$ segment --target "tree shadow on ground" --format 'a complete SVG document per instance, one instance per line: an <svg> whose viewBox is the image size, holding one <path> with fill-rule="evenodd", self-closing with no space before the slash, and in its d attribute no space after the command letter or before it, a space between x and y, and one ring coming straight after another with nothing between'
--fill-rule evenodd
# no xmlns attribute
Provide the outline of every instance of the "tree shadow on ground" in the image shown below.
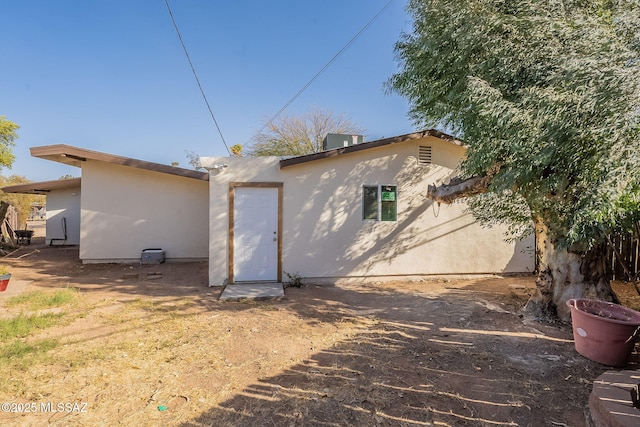
<svg viewBox="0 0 640 427"><path fill-rule="evenodd" d="M570 327L527 323L517 312L526 299L526 292L512 292L513 300L505 299L510 293L487 285L481 280L469 280L465 287L451 287L439 282L424 282L401 288L389 284L341 286L306 286L300 289L287 289L287 299L280 302L248 303L222 303L217 300L220 288L207 288L207 263L170 263L149 266L133 265L83 265L77 258L77 248L51 248L34 246L20 249L5 259L27 280L33 280L38 287L60 287L69 282L87 292L109 292L117 296L119 303L148 297L154 303L137 307L153 321L152 313L188 317L192 312L233 313L254 310L281 310L292 313L305 324L334 326L347 321L356 326L355 333L337 338L333 345L310 349L308 358L290 362L277 374L264 375L254 382L231 390L226 397L214 404L203 402L197 405L196 415L188 421L183 417L170 424L184 426L254 426L258 425L297 426L387 426L468 426L585 425L585 414L591 383L605 368L579 356L574 350ZM238 324L227 331L231 339L244 339ZM209 378L199 378L201 384L219 384L224 376ZM219 363L203 353L198 364ZM509 278L499 286L513 283ZM152 329L160 324L144 325Z"/></svg>
<svg viewBox="0 0 640 427"><path fill-rule="evenodd" d="M305 306L289 306L310 321L327 315L328 308L338 321L359 323L363 326L356 335L347 337L276 375L267 377L236 392L233 397L205 411L195 420L180 425L185 426L253 426L257 425L310 426L382 426L391 425L422 426L537 425L584 425L590 382L603 368L578 356L573 349L570 329L543 325L527 326L517 315L492 303L490 293L478 294L471 285L470 289L451 289L436 297L419 291L408 293L395 292L392 288L364 288L326 287L322 289L323 301L300 300ZM304 290L291 290L290 294L304 293ZM396 307L388 310L390 298Z"/></svg>

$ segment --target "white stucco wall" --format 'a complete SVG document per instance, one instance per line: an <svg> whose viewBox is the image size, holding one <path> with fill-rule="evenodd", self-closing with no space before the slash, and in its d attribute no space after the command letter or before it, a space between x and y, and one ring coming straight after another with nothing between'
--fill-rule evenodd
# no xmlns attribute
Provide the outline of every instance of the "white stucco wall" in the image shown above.
<svg viewBox="0 0 640 427"><path fill-rule="evenodd" d="M189 178L102 162L86 161L82 168L82 188L80 258L85 262L139 262L143 248L163 248L167 260L206 260L208 253L208 182Z"/></svg>
<svg viewBox="0 0 640 427"><path fill-rule="evenodd" d="M54 238L53 245L78 245L80 241L81 201L81 186L53 190L46 195L46 244L50 244ZM63 221L66 223L66 240L64 240L65 235Z"/></svg>
<svg viewBox="0 0 640 427"><path fill-rule="evenodd" d="M302 278L334 281L341 278L358 278L462 274L507 273L534 271L533 238L514 244L505 242L502 227L486 229L477 224L472 216L464 212L465 206L463 202L438 206L425 198L427 185L441 183L450 177L464 154L464 148L432 137L391 145L279 169L278 158L202 158L203 164L228 164L227 168L217 175L212 175L210 183L209 252L210 285L220 285L228 278L228 200L229 182L283 182L283 271L299 274ZM398 220L394 222L362 221L362 185L386 184L398 186ZM419 165L417 159L419 145L432 145L432 165Z"/></svg>

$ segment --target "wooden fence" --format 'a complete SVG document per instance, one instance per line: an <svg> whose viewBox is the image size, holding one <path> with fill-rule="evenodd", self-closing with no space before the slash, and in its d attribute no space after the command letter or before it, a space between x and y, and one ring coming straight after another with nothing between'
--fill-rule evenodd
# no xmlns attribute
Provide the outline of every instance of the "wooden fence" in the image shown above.
<svg viewBox="0 0 640 427"><path fill-rule="evenodd" d="M611 241L614 248L609 248L609 252L608 256L611 273L611 279L623 281L632 280L640 276L640 243L636 235L630 234L623 236L617 236L611 237ZM625 266L627 270L625 273Z"/></svg>

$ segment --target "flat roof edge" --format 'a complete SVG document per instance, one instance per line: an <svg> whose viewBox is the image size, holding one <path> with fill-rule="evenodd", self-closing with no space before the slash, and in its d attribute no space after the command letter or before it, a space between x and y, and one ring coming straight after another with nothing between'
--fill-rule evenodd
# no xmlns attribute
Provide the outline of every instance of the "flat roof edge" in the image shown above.
<svg viewBox="0 0 640 427"><path fill-rule="evenodd" d="M195 179L209 181L209 173L146 161L127 157L110 154L62 144L44 146L31 147L30 152L32 156L69 165L80 167L82 162L89 160L99 161L107 163L125 166Z"/></svg>
<svg viewBox="0 0 640 427"><path fill-rule="evenodd" d="M6 193L31 194L46 194L52 190L59 189L78 187L81 185L81 178L65 178L63 179L28 183L8 186L2 188L2 191Z"/></svg>
<svg viewBox="0 0 640 427"><path fill-rule="evenodd" d="M308 162L335 157L342 155L375 148L409 141L429 137L435 137L459 146L464 146L465 144L456 138L443 132L433 129L422 131L376 140L355 145L328 150L306 155L287 158L280 160L280 169Z"/></svg>

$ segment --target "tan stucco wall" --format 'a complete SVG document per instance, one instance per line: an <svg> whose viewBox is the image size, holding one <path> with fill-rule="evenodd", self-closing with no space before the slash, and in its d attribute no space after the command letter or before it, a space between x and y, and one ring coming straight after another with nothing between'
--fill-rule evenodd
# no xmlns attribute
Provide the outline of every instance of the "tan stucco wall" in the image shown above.
<svg viewBox="0 0 640 427"><path fill-rule="evenodd" d="M82 168L82 188L80 258L85 262L130 262L140 260L141 251L146 248L163 248L167 260L183 260L206 259L208 254L208 182L199 180L96 161L86 161Z"/></svg>
<svg viewBox="0 0 640 427"><path fill-rule="evenodd" d="M46 244L50 244L52 239L54 239L53 245L78 245L80 241L81 193L81 186L53 190L46 195ZM63 222L63 217L66 224L66 235L67 239L63 240L65 236Z"/></svg>
<svg viewBox="0 0 640 427"><path fill-rule="evenodd" d="M228 182L267 181L283 182L283 271L298 274L304 278L322 278L334 280L341 278L459 274L507 273L533 271L533 238L515 244L505 243L502 228L485 229L479 226L471 215L464 212L465 203L438 206L425 198L427 185L442 182L450 177L464 154L464 148L433 137L366 150L327 159L305 163L280 170L277 158L203 158L203 164L228 164L227 168L217 175L212 175L210 183L210 228L209 268L211 285L221 285L227 278L228 224ZM363 222L361 211L362 185L389 184L398 186L398 222ZM419 165L417 159L419 145L433 146L432 166Z"/></svg>

